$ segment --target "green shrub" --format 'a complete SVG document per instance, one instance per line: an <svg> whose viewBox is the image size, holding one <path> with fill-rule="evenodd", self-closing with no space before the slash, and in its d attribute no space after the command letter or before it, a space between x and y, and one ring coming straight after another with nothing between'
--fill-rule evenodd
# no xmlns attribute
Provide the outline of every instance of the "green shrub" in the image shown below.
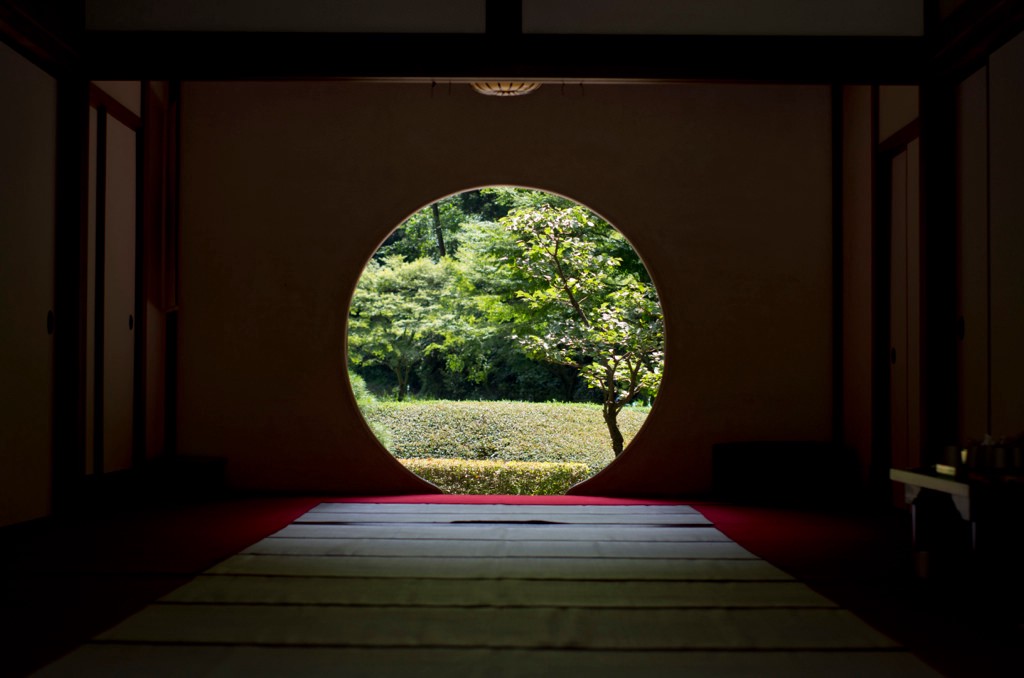
<svg viewBox="0 0 1024 678"><path fill-rule="evenodd" d="M511 401L415 401L411 402L380 402L370 408L363 408L363 414L372 426L379 426L390 432L390 441L384 445L399 459L424 458L452 458L484 460L572 462L587 465L593 473L606 466L613 458L610 439L599 405L575 403L530 403ZM649 408L627 407L619 414L619 425L628 444L646 419Z"/></svg>
<svg viewBox="0 0 1024 678"><path fill-rule="evenodd" d="M353 393L356 401L360 408L366 405L371 405L376 404L377 400L370 390L369 390L363 377L353 371L349 371L348 375Z"/></svg>
<svg viewBox="0 0 1024 678"><path fill-rule="evenodd" d="M580 463L525 462L427 458L399 459L406 468L450 494L560 495L564 494L569 488L590 476L591 472L587 465Z"/></svg>
<svg viewBox="0 0 1024 678"><path fill-rule="evenodd" d="M384 447L389 447L392 443L392 436L385 422L374 414L379 405L378 400L368 388L363 377L349 370L349 379L356 403L374 434Z"/></svg>

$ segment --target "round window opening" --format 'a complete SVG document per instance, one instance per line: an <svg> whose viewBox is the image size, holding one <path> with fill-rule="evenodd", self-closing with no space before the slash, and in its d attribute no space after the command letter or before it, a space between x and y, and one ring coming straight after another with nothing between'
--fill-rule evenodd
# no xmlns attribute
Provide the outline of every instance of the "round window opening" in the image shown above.
<svg viewBox="0 0 1024 678"><path fill-rule="evenodd" d="M450 494L560 494L604 468L627 448L647 418L661 382L664 358L664 327L660 303L647 269L626 239L598 214L564 197L527 188L495 186L454 194L422 208L394 230L369 261L359 281L349 308L347 347L349 377L359 409L377 438L406 468Z"/></svg>

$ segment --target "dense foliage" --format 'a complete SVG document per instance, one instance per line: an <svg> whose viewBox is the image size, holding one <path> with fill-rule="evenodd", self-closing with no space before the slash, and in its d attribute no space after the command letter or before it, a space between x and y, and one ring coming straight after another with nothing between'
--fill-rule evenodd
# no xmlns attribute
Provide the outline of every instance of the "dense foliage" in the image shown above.
<svg viewBox="0 0 1024 678"><path fill-rule="evenodd" d="M579 205L558 209L547 206L513 212L502 220L505 229L516 237L516 257L509 259L504 271L511 277L523 279L515 296L528 304L532 324L520 341L529 357L577 369L589 387L601 395L603 417L610 434L615 455L621 454L625 442L617 420L622 408L642 395L652 396L660 386L664 324L652 283L619 268L622 260L610 253L609 244L622 237Z"/></svg>
<svg viewBox="0 0 1024 678"><path fill-rule="evenodd" d="M450 494L560 495L589 476L591 471L584 464L544 462L506 462L454 459L417 458L400 460L402 464L412 472Z"/></svg>
<svg viewBox="0 0 1024 678"><path fill-rule="evenodd" d="M364 416L375 430L384 430L389 450L400 459L424 457L512 461L548 461L582 463L595 473L613 459L599 405L578 403L532 403L501 401L416 401L401 403L385 401L363 407ZM648 408L628 407L622 413L622 428L627 441L633 438L647 417Z"/></svg>
<svg viewBox="0 0 1024 678"><path fill-rule="evenodd" d="M644 266L624 238L599 216L564 198L539 191L496 186L451 196L420 210L402 225L379 250L360 279L350 310L348 349L350 367L375 395L402 401L409 396L450 400L496 400L598 402L614 455L621 453L626 439L617 419L625 406L637 401L649 405L660 385L663 356L663 321L655 291Z"/></svg>

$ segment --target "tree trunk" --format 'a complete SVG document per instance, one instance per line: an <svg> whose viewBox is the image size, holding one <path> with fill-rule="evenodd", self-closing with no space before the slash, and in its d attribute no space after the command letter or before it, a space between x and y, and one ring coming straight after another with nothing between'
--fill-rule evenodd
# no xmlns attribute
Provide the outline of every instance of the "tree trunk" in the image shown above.
<svg viewBox="0 0 1024 678"><path fill-rule="evenodd" d="M614 456L617 457L622 453L624 445L624 438L617 424L617 417L618 411L614 404L606 402L603 408L603 416L609 431L612 441Z"/></svg>
<svg viewBox="0 0 1024 678"><path fill-rule="evenodd" d="M578 368L564 365L555 365L553 369L561 382L563 389L563 402L572 402L574 397L578 381Z"/></svg>
<svg viewBox="0 0 1024 678"><path fill-rule="evenodd" d="M446 249L442 229L438 203L436 202L431 205L431 207L433 218L434 229L438 247L439 255L442 258L446 256Z"/></svg>
<svg viewBox="0 0 1024 678"><path fill-rule="evenodd" d="M404 401L408 389L409 369L399 366L392 368L398 383L397 401L401 402Z"/></svg>

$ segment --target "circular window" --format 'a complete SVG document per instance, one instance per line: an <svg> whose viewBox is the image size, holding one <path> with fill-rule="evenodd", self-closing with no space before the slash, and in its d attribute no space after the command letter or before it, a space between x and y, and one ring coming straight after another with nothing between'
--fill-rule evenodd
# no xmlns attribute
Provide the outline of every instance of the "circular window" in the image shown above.
<svg viewBox="0 0 1024 678"><path fill-rule="evenodd" d="M661 381L664 334L660 303L645 266L625 238L599 215L567 198L536 190L512 187L489 187L448 196L420 210L395 229L369 261L353 295L348 318L347 355L350 380L362 414L382 444L408 468L448 492L484 494L559 494L603 468L624 450L645 421Z"/></svg>

